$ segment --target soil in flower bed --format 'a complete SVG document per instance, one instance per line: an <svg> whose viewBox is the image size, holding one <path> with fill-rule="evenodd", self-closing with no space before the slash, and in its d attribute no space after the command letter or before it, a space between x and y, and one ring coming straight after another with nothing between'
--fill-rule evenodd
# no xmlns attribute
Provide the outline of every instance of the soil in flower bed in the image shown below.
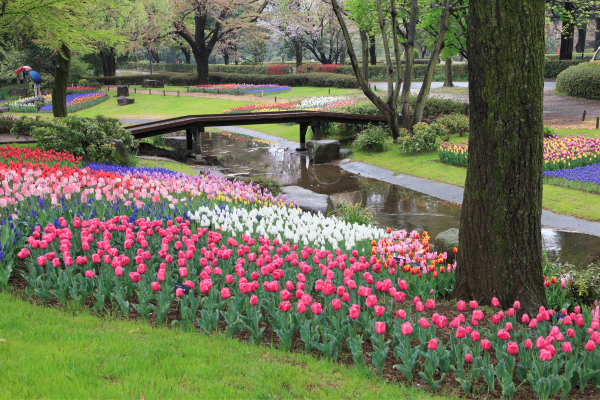
<svg viewBox="0 0 600 400"><path fill-rule="evenodd" d="M496 390L488 392L486 384L481 375L477 381L472 383L473 389L471 394L465 395L460 385L455 379L454 374L448 374L436 392L432 392L428 385L418 375L424 360L416 367L413 380L409 381L397 370L392 367L402 361L393 357L393 347L389 352L384 365L383 373L379 374L373 369L373 373L390 383L397 383L407 386L413 386L438 395L459 396L466 399L501 399L501 389L496 381ZM38 298L28 296L24 290L29 286L25 279L20 275L20 271L27 271L24 263L20 262L9 280L9 287L16 296L37 305L73 311L73 309L61 304L53 295L50 301L45 301ZM455 302L448 300L438 300L433 310L426 309L420 315L430 321L433 314L438 313L447 317L449 322L459 314ZM590 381L583 392L574 387L568 395L568 399L581 400L596 399L600 398L599 390L594 390ZM271 325L262 321L259 326L266 328L260 345L268 347L280 348L280 340L273 330ZM338 355L337 362L351 368L356 366L353 360L352 354L344 340L342 350ZM524 382L515 393L514 399L527 400L536 398L528 382ZM177 301L173 301L169 312L163 323L171 327L174 321L179 321L180 314ZM305 352L305 346L300 337L299 331L295 331L292 337L292 345L289 351L301 353ZM449 324L443 328L437 328L437 337L446 343L455 331ZM372 344L365 339L362 348L366 366L372 369L370 353L374 350ZM249 342L251 335L249 331L238 331L233 337L240 341ZM228 336L226 332L227 324L221 314L216 333ZM120 309L113 309L108 301L105 305L105 316L121 315ZM93 313L94 298L89 298L81 305L81 309ZM133 320L142 319L131 305L128 319ZM315 358L326 359L324 354L313 348L310 353ZM314 301L320 301L320 292L313 290L310 294ZM498 364L493 349L489 352L492 365ZM150 325L155 325L156 316L150 314L147 320ZM485 318L480 326L485 327L489 326L489 319ZM482 307L485 315L492 314L492 310ZM136 304L137 298L135 294L130 300L130 304ZM385 340L391 340L391 334L385 333ZM465 363L465 373L469 370L470 365ZM414 337L411 345L416 345L418 341ZM515 369L513 380L518 383ZM551 399L561 399L560 393ZM395 309L401 309L403 305L396 305ZM435 376L436 380L440 378L439 372ZM149 302L157 306L156 301ZM200 311L195 317L200 318ZM468 334L466 340L470 340ZM517 365L519 360L517 355Z"/></svg>

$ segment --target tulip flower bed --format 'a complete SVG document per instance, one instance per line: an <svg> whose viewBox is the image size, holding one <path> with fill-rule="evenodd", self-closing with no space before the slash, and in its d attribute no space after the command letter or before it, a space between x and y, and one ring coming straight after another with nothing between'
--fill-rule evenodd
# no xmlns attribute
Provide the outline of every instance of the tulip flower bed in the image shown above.
<svg viewBox="0 0 600 400"><path fill-rule="evenodd" d="M255 85L247 84L217 84L213 85L196 85L189 88L191 92L211 93L224 94L232 94L236 95L247 94L258 94L262 95L267 94L277 94L285 92L292 88L288 86L281 86L274 84Z"/></svg>
<svg viewBox="0 0 600 400"><path fill-rule="evenodd" d="M314 111L333 111L343 107L349 106L358 102L354 99L350 99L345 97L313 97L300 102L288 103L275 103L251 105L238 107L223 111L224 114L255 112L263 112L307 110Z"/></svg>
<svg viewBox="0 0 600 400"><path fill-rule="evenodd" d="M70 94L66 96L67 106L67 112L76 112L93 106L101 103L109 99L108 94L101 92L94 92L92 93L88 93ZM39 109L39 111L46 112L50 112L53 110L52 105L53 104L49 104Z"/></svg>
<svg viewBox="0 0 600 400"><path fill-rule="evenodd" d="M71 154L0 147L1 214L0 288L18 280L27 295L49 302L91 309L96 313L178 326L187 331L209 333L217 330L256 345L267 341L286 350L311 352L326 358L370 368L404 381L426 385L433 391L458 385L465 394L479 397L491 392L495 397L554 398L557 394L577 397L576 388L589 398L597 398L600 381L599 308L573 307L567 297L568 279L545 278L549 309L540 308L536 315L520 315L520 302L503 311L497 298L492 300L491 312L474 302L452 304L439 298L448 298L454 286L456 264L448 263L447 255L431 251L428 233L385 230L371 226L351 225L338 219L305 213L286 202L285 196L274 197L250 185L206 175L190 176L162 169L150 169L90 164L82 168Z"/></svg>
<svg viewBox="0 0 600 400"><path fill-rule="evenodd" d="M600 163L600 140L597 135L593 138L580 135L561 138L555 136L544 139L544 171L553 171L577 168ZM467 166L468 145L464 141L460 144L443 142L438 150L438 155L441 161L445 163L462 166Z"/></svg>
<svg viewBox="0 0 600 400"><path fill-rule="evenodd" d="M97 92L99 88L95 87L94 87L74 86L69 86L68 88L67 86L67 91L72 93L73 94L90 93Z"/></svg>

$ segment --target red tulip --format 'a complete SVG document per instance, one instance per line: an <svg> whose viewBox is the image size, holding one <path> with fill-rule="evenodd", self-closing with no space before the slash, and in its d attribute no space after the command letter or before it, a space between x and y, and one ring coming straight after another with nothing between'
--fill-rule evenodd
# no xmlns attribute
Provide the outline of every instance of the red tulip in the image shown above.
<svg viewBox="0 0 600 400"><path fill-rule="evenodd" d="M575 331L572 329L568 329L567 331L567 335L569 338L573 338L575 335Z"/></svg>
<svg viewBox="0 0 600 400"><path fill-rule="evenodd" d="M133 283L139 282L141 278L140 274L136 272L130 272L129 274L130 278Z"/></svg>
<svg viewBox="0 0 600 400"><path fill-rule="evenodd" d="M439 316L438 321L437 319L436 326L439 328L444 328L447 324L447 318L444 316Z"/></svg>
<svg viewBox="0 0 600 400"><path fill-rule="evenodd" d="M183 296L184 292L181 288L179 288L175 290L176 297L181 297Z"/></svg>
<svg viewBox="0 0 600 400"><path fill-rule="evenodd" d="M231 297L231 294L229 288L222 288L221 291L221 296L223 300L225 300Z"/></svg>
<svg viewBox="0 0 600 400"><path fill-rule="evenodd" d="M473 360L473 358L471 354L469 353L468 352L465 356L465 360L467 363L471 363Z"/></svg>
<svg viewBox="0 0 600 400"><path fill-rule="evenodd" d="M509 342L508 345L507 349L508 353L512 355L516 355L518 353L519 349L519 348L516 342Z"/></svg>
<svg viewBox="0 0 600 400"><path fill-rule="evenodd" d="M416 307L416 311L419 312L423 312L424 310L424 306L422 302L420 301L418 301L415 306Z"/></svg>
<svg viewBox="0 0 600 400"><path fill-rule="evenodd" d="M152 282L151 285L151 289L155 292L159 291L161 288L159 282Z"/></svg>
<svg viewBox="0 0 600 400"><path fill-rule="evenodd" d="M356 305L358 304L353 304L350 308L349 313L349 317L354 320L358 318L360 311L360 306Z"/></svg>
<svg viewBox="0 0 600 400"><path fill-rule="evenodd" d="M482 349L487 351L491 349L491 342L485 339L483 340L481 340L480 344L482 348Z"/></svg>
<svg viewBox="0 0 600 400"><path fill-rule="evenodd" d="M466 336L466 332L465 328L459 326L456 331L456 338L461 339L465 337Z"/></svg>
<svg viewBox="0 0 600 400"><path fill-rule="evenodd" d="M473 342L476 342L480 340L480 334L479 332L474 330L471 334L471 338Z"/></svg>

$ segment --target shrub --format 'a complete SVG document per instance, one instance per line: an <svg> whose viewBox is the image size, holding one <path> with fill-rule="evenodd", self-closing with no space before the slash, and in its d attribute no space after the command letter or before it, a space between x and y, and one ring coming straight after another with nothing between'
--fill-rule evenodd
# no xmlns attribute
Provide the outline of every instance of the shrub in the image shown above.
<svg viewBox="0 0 600 400"><path fill-rule="evenodd" d="M447 132L444 127L436 123L429 125L425 123L419 123L414 126L412 135L408 134L408 131L403 129L404 135L398 137L397 142L402 150L403 151L409 153L415 153L432 152L436 150L441 142L440 136L446 136Z"/></svg>
<svg viewBox="0 0 600 400"><path fill-rule="evenodd" d="M70 116L60 119L49 121L38 119L21 118L15 121L11 133L25 133L29 130L31 135L38 140L38 145L44 150L68 151L76 156L81 156L85 162L99 162L126 165L130 155L136 148L132 134L122 128L118 119L98 115L94 118L87 118L76 116ZM126 154L121 154L113 143L101 143L101 141L116 140L122 140Z"/></svg>
<svg viewBox="0 0 600 400"><path fill-rule="evenodd" d="M600 298L600 266L592 264L583 269L576 269L573 265L566 263L563 267L561 275L566 278L567 284L567 289L570 295L574 297L576 303L590 305Z"/></svg>
<svg viewBox="0 0 600 400"><path fill-rule="evenodd" d="M87 79L80 79L78 82L78 86L81 87L89 87L90 83L89 82Z"/></svg>
<svg viewBox="0 0 600 400"><path fill-rule="evenodd" d="M369 125L359 133L353 143L353 147L364 150L377 151L383 151L386 144L391 142L391 133L387 125Z"/></svg>
<svg viewBox="0 0 600 400"><path fill-rule="evenodd" d="M320 64L315 66L313 69L313 72L330 73L339 73L340 69L342 66L338 64Z"/></svg>
<svg viewBox="0 0 600 400"><path fill-rule="evenodd" d="M424 109L424 116L440 115L459 114L463 114L467 105L460 101L451 99L447 99L440 97L435 96L427 98ZM416 102L417 96L411 94L410 101L411 113L414 108Z"/></svg>
<svg viewBox="0 0 600 400"><path fill-rule="evenodd" d="M459 134L461 137L469 133L469 119L467 116L455 113L452 114L445 115L437 119L436 118L436 122L444 126L447 130L449 135Z"/></svg>
<svg viewBox="0 0 600 400"><path fill-rule="evenodd" d="M544 69L544 77L548 79L552 79L556 78L561 72L572 66L580 65L583 61L579 60L575 60L571 61L567 60L563 60L559 61L557 60L555 61L546 61Z"/></svg>
<svg viewBox="0 0 600 400"><path fill-rule="evenodd" d="M7 133L11 132L11 130L14 124L14 120L19 119L20 117L11 115L0 115L0 133ZM26 117L22 117L23 118L28 118Z"/></svg>
<svg viewBox="0 0 600 400"><path fill-rule="evenodd" d="M543 135L544 133L544 138L549 138L555 136L555 130L548 126L545 126L544 128Z"/></svg>
<svg viewBox="0 0 600 400"><path fill-rule="evenodd" d="M289 65L282 64L280 65L272 65L267 67L267 75L279 75L290 74L292 71L292 67Z"/></svg>
<svg viewBox="0 0 600 400"><path fill-rule="evenodd" d="M245 177L240 179L248 185L251 181L253 185L258 185L261 189L265 189L269 192L274 196L280 195L281 191L281 184L276 180L272 179L262 176L255 176L251 177Z"/></svg>
<svg viewBox="0 0 600 400"><path fill-rule="evenodd" d="M368 208L363 208L361 203L356 204L343 201L341 202L335 202L333 210L328 213L328 217L336 217L352 225L356 223L360 225L372 225L376 223L373 210Z"/></svg>
<svg viewBox="0 0 600 400"><path fill-rule="evenodd" d="M591 99L600 99L600 64L593 62L586 62L578 65L570 67L559 74L556 83L556 90L561 93L570 96Z"/></svg>

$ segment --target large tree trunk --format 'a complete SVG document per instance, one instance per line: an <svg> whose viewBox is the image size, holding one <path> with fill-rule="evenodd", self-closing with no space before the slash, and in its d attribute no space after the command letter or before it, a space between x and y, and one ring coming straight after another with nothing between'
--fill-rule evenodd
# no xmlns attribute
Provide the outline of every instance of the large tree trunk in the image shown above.
<svg viewBox="0 0 600 400"><path fill-rule="evenodd" d="M194 55L196 59L197 71L198 76L199 84L209 84L209 62L210 52L207 51L201 48L198 53L194 52Z"/></svg>
<svg viewBox="0 0 600 400"><path fill-rule="evenodd" d="M296 67L298 67L302 65L303 61L303 48L299 42L295 41L293 43L295 51Z"/></svg>
<svg viewBox="0 0 600 400"><path fill-rule="evenodd" d="M559 60L570 60L572 59L574 36L574 25L569 18L567 21L562 23L561 41ZM570 2L565 2L565 12L569 13L574 11L574 5Z"/></svg>
<svg viewBox="0 0 600 400"><path fill-rule="evenodd" d="M576 46L576 52L579 53L584 53L585 51L585 46L587 31L587 25L588 24L584 25L579 29L578 30L578 40Z"/></svg>
<svg viewBox="0 0 600 400"><path fill-rule="evenodd" d="M514 301L520 300L523 312L537 314L538 306L546 304L543 280L541 222L542 207L544 44L545 0L470 0L467 41L467 53L477 55L469 59L470 136L467 173L461 217L455 288L452 296L456 299L475 299L483 305L489 305L492 297L497 297L504 309L511 307Z"/></svg>
<svg viewBox="0 0 600 400"><path fill-rule="evenodd" d="M67 116L66 98L71 59L71 52L68 46L63 43L57 55L57 64L52 95L52 105L54 117L59 118Z"/></svg>
<svg viewBox="0 0 600 400"><path fill-rule="evenodd" d="M452 57L448 57L445 61L445 64L444 87L453 87L452 70Z"/></svg>
<svg viewBox="0 0 600 400"><path fill-rule="evenodd" d="M370 41L369 53L370 55L370 63L371 65L375 65L377 64L376 53L376 44L375 37L376 36L372 35L369 37Z"/></svg>
<svg viewBox="0 0 600 400"><path fill-rule="evenodd" d="M400 102L400 109L405 121L405 129L412 131L410 112L410 91L412 80L412 73L414 61L415 38L416 34L416 27L419 10L419 5L418 0L412 0L411 2L410 19L407 34L407 38L404 46L405 58L405 65L404 78Z"/></svg>
<svg viewBox="0 0 600 400"><path fill-rule="evenodd" d="M595 40L594 47L594 51L596 51L600 45L600 17L596 17L595 20L596 25Z"/></svg>
<svg viewBox="0 0 600 400"><path fill-rule="evenodd" d="M184 54L185 60L185 64L191 64L191 54L190 50L185 48L181 48L182 53Z"/></svg>
<svg viewBox="0 0 600 400"><path fill-rule="evenodd" d="M100 58L103 70L103 74L105 77L110 76L116 76L116 56L114 48L107 49L100 51Z"/></svg>
<svg viewBox="0 0 600 400"><path fill-rule="evenodd" d="M230 64L230 60L229 53L225 50L223 51L224 65L228 65Z"/></svg>
<svg viewBox="0 0 600 400"><path fill-rule="evenodd" d="M362 62L361 70L363 75L363 79L368 83L369 77L368 63L369 59L369 49L368 38L367 34L365 30L360 30L361 50L361 59L362 57L361 64Z"/></svg>

